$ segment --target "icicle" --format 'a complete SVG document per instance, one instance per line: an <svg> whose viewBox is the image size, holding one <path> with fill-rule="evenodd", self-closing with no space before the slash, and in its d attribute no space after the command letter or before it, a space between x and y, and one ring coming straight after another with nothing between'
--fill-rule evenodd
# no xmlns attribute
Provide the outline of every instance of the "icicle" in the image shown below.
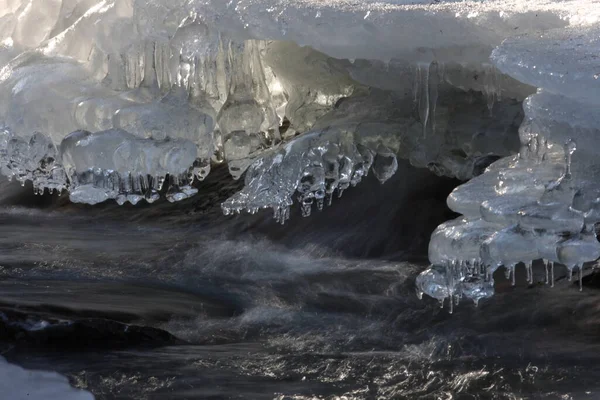
<svg viewBox="0 0 600 400"><path fill-rule="evenodd" d="M414 98L414 102L417 107L418 107L420 95L421 69L418 65L415 71L415 81L413 90Z"/></svg>
<svg viewBox="0 0 600 400"><path fill-rule="evenodd" d="M498 82L497 71L492 65L486 64L485 69L484 93L486 97L487 101L487 106L491 117L493 110L496 101L500 100L500 90Z"/></svg>
<svg viewBox="0 0 600 400"><path fill-rule="evenodd" d="M318 211L322 211L324 207L324 200L323 198L319 198L318 200L317 198L317 207Z"/></svg>
<svg viewBox="0 0 600 400"><path fill-rule="evenodd" d="M552 261L550 261L551 277L551 287L554 287L554 262Z"/></svg>
<svg viewBox="0 0 600 400"><path fill-rule="evenodd" d="M533 284L533 274L532 261L530 261L525 264L527 269L527 273L528 279L529 284Z"/></svg>
<svg viewBox="0 0 600 400"><path fill-rule="evenodd" d="M285 221L289 220L290 218L290 206L285 206L284 209L284 215Z"/></svg>
<svg viewBox="0 0 600 400"><path fill-rule="evenodd" d="M417 106L418 114L423 127L423 137L426 137L429 130L435 132L435 116L438 97L438 88L443 76L443 68L435 61L428 64L424 63L418 64L416 72L416 80L414 90L414 99Z"/></svg>
<svg viewBox="0 0 600 400"><path fill-rule="evenodd" d="M159 42L155 42L154 51L154 67L156 75L156 81L158 85L159 89L163 91L168 90L171 84L171 79L168 62L170 57L170 49L166 43Z"/></svg>
<svg viewBox="0 0 600 400"><path fill-rule="evenodd" d="M421 122L423 126L423 136L425 137L427 133L427 127L429 119L430 107L429 90L429 86L430 64L419 64L417 67L419 71L418 75L421 81L419 85L418 108L419 115Z"/></svg>
<svg viewBox="0 0 600 400"><path fill-rule="evenodd" d="M429 124L431 128L432 133L435 134L436 126L436 109L438 97L438 91L440 79L438 62L433 61L430 67L430 76L428 81L429 85L429 120Z"/></svg>
<svg viewBox="0 0 600 400"><path fill-rule="evenodd" d="M165 177L163 176L159 176L155 178L154 181L156 185L155 189L158 191L161 191L163 187L165 181Z"/></svg>
<svg viewBox="0 0 600 400"><path fill-rule="evenodd" d="M512 264L510 267L510 269L512 277L512 283L511 281L512 286L515 286L516 284L516 278L515 264Z"/></svg>
<svg viewBox="0 0 600 400"><path fill-rule="evenodd" d="M571 178L571 172L572 156L576 150L577 148L576 142L572 139L569 139L565 144L564 146L565 158L566 169L565 170L564 178L569 179Z"/></svg>
<svg viewBox="0 0 600 400"><path fill-rule="evenodd" d="M307 217L311 216L313 199L312 198L308 198L304 197L306 198L300 199L301 207L301 213L303 217Z"/></svg>

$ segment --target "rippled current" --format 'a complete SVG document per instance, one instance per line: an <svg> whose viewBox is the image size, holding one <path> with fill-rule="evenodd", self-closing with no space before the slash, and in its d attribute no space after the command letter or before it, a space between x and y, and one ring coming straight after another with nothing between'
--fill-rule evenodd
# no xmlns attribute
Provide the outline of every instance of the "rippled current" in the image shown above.
<svg viewBox="0 0 600 400"><path fill-rule="evenodd" d="M201 193L189 201L172 205L164 202L150 206L75 206L63 198L31 195L30 189L3 182L0 196L0 354L9 361L28 368L56 371L67 376L74 386L87 389L99 399L595 399L600 398L600 285L595 275L586 276L583 293L563 279L553 288L526 285L523 275L514 288L498 275L497 296L475 307L463 302L451 315L432 299L417 300L413 278L427 266L427 239L437 224L453 217L444 200L457 183L402 164L398 174L383 186L372 178L334 201L333 206L308 218L300 218L300 210L292 210L292 218L284 227L273 222L271 212L231 217L222 216L218 204L240 186L218 171L198 187Z"/></svg>

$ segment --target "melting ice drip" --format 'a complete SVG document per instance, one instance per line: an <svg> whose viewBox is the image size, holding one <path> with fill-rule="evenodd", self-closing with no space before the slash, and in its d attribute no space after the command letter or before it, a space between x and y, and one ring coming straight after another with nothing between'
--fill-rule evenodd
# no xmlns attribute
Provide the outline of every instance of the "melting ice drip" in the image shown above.
<svg viewBox="0 0 600 400"><path fill-rule="evenodd" d="M545 268L545 282L554 285L556 263L565 266L570 280L574 271L578 271L580 288L585 265L596 261L600 256L600 244L596 237L597 225L600 221L600 190L598 186L597 139L600 132L600 120L598 112L600 83L596 77L598 63L594 61L600 48L598 29L568 28L547 33L541 37L532 35L505 41L492 55L492 59L501 70L523 81L542 88L524 103L526 117L519 131L522 146L518 155L505 158L491 165L483 174L457 188L448 198L448 206L464 216L439 226L432 236L429 251L432 266L417 279L418 290L442 301L464 295L477 301L493 294L493 274L502 265L514 284L516 265L525 265L529 284L535 281L532 265L535 260L541 260ZM485 273L475 277L469 272L473 265L481 265ZM465 289L464 282L474 283L478 294L473 298L473 284Z"/></svg>

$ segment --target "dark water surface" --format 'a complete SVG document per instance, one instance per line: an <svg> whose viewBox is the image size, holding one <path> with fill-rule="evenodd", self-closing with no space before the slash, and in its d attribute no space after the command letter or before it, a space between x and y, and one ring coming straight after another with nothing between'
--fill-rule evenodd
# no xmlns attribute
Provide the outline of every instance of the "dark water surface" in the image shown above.
<svg viewBox="0 0 600 400"><path fill-rule="evenodd" d="M73 385L90 391L101 399L600 399L600 293L595 275L587 276L583 293L563 279L554 289L537 285L527 286L522 278L514 289L499 277L497 296L476 308L464 302L450 315L431 299L416 299L413 278L426 267L428 236L438 224L454 216L445 206L445 198L457 183L402 164L396 176L382 187L374 178L349 191L330 208L303 220L296 209L286 226L277 225L268 210L253 216L224 217L218 204L240 186L218 171L198 187L202 193L189 201L173 205L163 202L152 206L74 205L53 196L36 197L18 186L2 182L0 216L0 354L9 361L30 368L57 371L69 377Z"/></svg>

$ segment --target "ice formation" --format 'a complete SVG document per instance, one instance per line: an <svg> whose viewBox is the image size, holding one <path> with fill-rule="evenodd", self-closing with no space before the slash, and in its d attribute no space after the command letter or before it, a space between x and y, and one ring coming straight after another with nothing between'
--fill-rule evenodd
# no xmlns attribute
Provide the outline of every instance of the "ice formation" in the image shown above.
<svg viewBox="0 0 600 400"><path fill-rule="evenodd" d="M185 199L198 193L193 181L205 179L215 163L225 163L234 179L245 178L245 187L222 205L225 214L271 208L281 224L289 218L295 202L304 217L324 207L370 173L383 183L396 172L399 157L440 174L469 181L452 192L447 204L463 217L440 226L431 238L430 268L417 279L420 291L438 299L468 297L477 302L493 293L493 272L502 265L514 276L515 265L523 263L533 281L532 261L544 259L550 275L556 262L575 272L600 256L595 234L600 193L595 184L594 139L600 126L596 109L600 101L599 21L600 8L595 0L538 1L502 0L479 1L329 0L230 0L0 0L0 173L23 183L31 181L36 192L67 190L72 201L93 204L114 198L119 204L157 201L163 194L170 202Z"/></svg>
<svg viewBox="0 0 600 400"><path fill-rule="evenodd" d="M433 267L419 276L418 285L420 290L442 301L463 295L477 300L492 295L493 291L482 291L493 281L492 274L501 266L515 279L515 267L521 264L525 266L529 283L535 282L531 263L541 259L546 269L545 282L553 284L555 264L560 264L567 268L569 279L576 270L581 281L584 267L600 258L600 245L596 236L600 215L600 189L597 178L600 166L597 160L597 138L600 133L600 118L597 110L600 103L600 57L600 28L594 25L589 27L571 27L508 39L492 53L491 59L500 70L540 89L524 101L525 119L519 130L521 148L518 154L495 162L483 174L458 187L448 198L448 206L464 216L440 226L432 236L429 254ZM471 282L475 280L480 291L473 298Z"/></svg>

